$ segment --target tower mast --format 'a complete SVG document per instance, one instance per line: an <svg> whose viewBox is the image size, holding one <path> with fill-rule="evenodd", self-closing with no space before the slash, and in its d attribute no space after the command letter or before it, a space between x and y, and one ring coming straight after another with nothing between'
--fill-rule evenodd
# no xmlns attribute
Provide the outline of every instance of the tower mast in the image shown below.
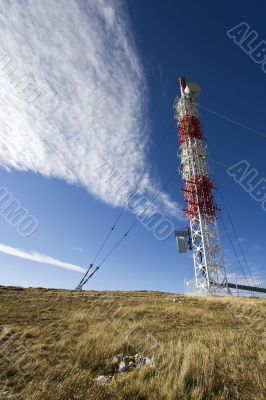
<svg viewBox="0 0 266 400"><path fill-rule="evenodd" d="M181 95L175 106L175 115L177 120L178 136L179 141L180 171L184 185L183 191L187 207L184 211L191 227L187 231L190 247L193 253L196 288L197 293L217 295L229 290L223 256L221 249L219 233L217 221L217 214L218 208L214 201L214 185L209 175L209 169L207 159L207 149L203 134L196 103L196 98L200 91L199 85L192 83L186 84L185 79L182 75L179 79Z"/></svg>

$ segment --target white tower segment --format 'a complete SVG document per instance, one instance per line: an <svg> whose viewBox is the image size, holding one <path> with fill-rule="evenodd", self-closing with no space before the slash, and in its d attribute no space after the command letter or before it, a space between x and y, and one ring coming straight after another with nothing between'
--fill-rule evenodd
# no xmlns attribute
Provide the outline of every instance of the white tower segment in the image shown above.
<svg viewBox="0 0 266 400"><path fill-rule="evenodd" d="M196 289L199 294L210 294L217 295L229 291L223 256L221 249L219 234L217 223L217 207L214 202L213 195L214 186L212 181L209 177L209 172L207 160L207 151L202 132L195 98L199 94L200 88L197 84L190 83L186 85L184 77L180 77L180 85L181 95L179 99L176 103L176 117L179 136L180 156L180 171L184 184L184 194L187 205L186 215L190 222L190 238L193 254L196 285Z"/></svg>

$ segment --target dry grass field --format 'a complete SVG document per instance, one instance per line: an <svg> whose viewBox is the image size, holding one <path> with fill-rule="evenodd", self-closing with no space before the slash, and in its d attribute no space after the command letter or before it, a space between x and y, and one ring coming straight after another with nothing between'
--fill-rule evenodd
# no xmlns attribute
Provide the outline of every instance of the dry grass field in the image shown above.
<svg viewBox="0 0 266 400"><path fill-rule="evenodd" d="M74 399L99 400L183 400L231 399L248 400L266 398L266 378L265 320L266 300L241 298L206 298L182 296L155 292L102 292L86 291L78 293L63 290L27 289L0 287L0 399L47 400L70 400ZM152 365L120 373L112 361L115 355L120 353L128 355L142 354L153 359ZM111 380L104 384L94 381L100 375L113 376Z"/></svg>

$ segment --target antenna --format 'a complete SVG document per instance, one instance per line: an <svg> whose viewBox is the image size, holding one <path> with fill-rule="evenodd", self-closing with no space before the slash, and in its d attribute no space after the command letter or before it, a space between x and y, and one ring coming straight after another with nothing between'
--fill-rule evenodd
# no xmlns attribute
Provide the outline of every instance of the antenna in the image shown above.
<svg viewBox="0 0 266 400"><path fill-rule="evenodd" d="M178 241L179 252L185 252L188 248L189 241L193 254L196 285L196 291L200 294L213 294L217 295L223 292L229 293L225 266L220 244L220 240L217 222L217 214L218 208L214 201L214 185L209 176L209 170L207 160L207 151L200 122L195 99L199 94L201 90L200 86L196 83L186 83L185 90L181 85L181 96L176 104L176 115L179 138L181 173L184 184L183 191L187 207L184 211L190 224L190 226L185 235L181 232L176 233L177 243ZM185 79L183 76L179 83L184 83Z"/></svg>
<svg viewBox="0 0 266 400"><path fill-rule="evenodd" d="M220 236L218 226L217 215L220 210L217 206L214 200L214 183L209 175L209 168L207 158L207 148L205 142L197 109L196 98L199 94L201 90L200 86L196 83L186 83L185 77L181 76L179 79L181 96L175 104L175 115L177 123L179 143L180 171L184 184L183 191L187 207L184 211L189 222L190 226L184 230L175 232L179 253L186 253L189 248L193 253L196 293L208 295L233 294L232 289L255 292L266 293L266 289L248 285L242 285L228 282L226 269L220 243Z"/></svg>
<svg viewBox="0 0 266 400"><path fill-rule="evenodd" d="M184 92L188 95L193 98L197 97L201 91L201 87L196 83L191 82L187 84L184 90Z"/></svg>
<svg viewBox="0 0 266 400"><path fill-rule="evenodd" d="M176 239L177 243L178 251L180 253L186 253L188 249L191 250L192 250L192 243L191 239L190 228L188 227L185 229L180 231L176 231L175 234Z"/></svg>

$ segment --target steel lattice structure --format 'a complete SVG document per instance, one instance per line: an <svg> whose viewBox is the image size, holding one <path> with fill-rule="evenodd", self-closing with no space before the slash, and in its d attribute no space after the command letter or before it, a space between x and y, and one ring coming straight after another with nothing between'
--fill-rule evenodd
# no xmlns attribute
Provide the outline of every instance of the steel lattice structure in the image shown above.
<svg viewBox="0 0 266 400"><path fill-rule="evenodd" d="M184 184L183 190L187 206L185 213L190 223L189 238L193 254L195 274L196 288L197 293L218 295L225 292L230 293L227 281L226 271L223 256L221 249L219 233L217 222L217 214L218 208L215 203L213 194L214 186L213 182L209 176L209 171L207 159L207 150L197 109L197 106L195 98L199 89L198 85L194 84L190 84L186 85L184 77L180 77L180 86L181 96L175 104L175 114L177 121L178 134L180 151L180 171Z"/></svg>

